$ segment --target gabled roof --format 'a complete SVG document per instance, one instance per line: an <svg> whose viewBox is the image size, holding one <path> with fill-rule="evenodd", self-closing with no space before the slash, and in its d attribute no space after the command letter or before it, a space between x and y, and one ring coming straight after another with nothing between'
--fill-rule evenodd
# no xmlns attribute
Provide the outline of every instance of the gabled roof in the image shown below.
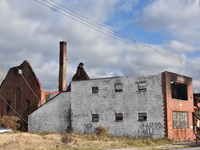
<svg viewBox="0 0 200 150"><path fill-rule="evenodd" d="M20 68L22 71L23 69L23 68L27 66L30 70L32 74L35 79L36 83L41 90L41 85L32 68L30 64L27 60L24 60L22 64L19 65L21 66L18 66L10 68L5 78L2 82L0 86L0 89L6 80L8 76L11 72L18 73L19 73Z"/></svg>

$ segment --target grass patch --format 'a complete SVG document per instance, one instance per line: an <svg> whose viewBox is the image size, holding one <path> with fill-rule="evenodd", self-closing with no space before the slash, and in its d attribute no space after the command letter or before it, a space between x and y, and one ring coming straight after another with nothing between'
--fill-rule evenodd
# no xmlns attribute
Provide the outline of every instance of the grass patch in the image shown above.
<svg viewBox="0 0 200 150"><path fill-rule="evenodd" d="M102 150L112 148L141 148L159 145L169 144L173 143L172 141L164 139L137 139L129 137L117 137L111 136L104 134L94 134L90 135L82 134L68 133L64 134L48 133L47 132L41 133L33 132L29 133L17 132L16 133L8 134L4 134L0 135L0 149L6 149L19 150L17 149L26 150L43 150L47 149L62 150Z"/></svg>

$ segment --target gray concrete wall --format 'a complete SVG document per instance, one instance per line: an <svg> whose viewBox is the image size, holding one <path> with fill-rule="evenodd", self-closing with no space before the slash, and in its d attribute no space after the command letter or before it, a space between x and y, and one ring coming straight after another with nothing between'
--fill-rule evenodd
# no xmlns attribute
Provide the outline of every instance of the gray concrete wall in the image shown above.
<svg viewBox="0 0 200 150"><path fill-rule="evenodd" d="M71 87L71 97L72 123L72 127L74 132L83 133L93 133L94 129L100 125L108 129L109 134L119 136L145 137L150 136L154 138L160 138L164 137L164 114L163 110L164 106L163 102L162 85L162 81L161 74L156 75L144 77L129 77L109 78L92 80L84 81L72 82ZM138 112L147 112L147 121L138 121ZM138 86L137 82L145 81L147 90L142 92L143 91L138 91ZM123 83L123 92L116 92L114 87L116 83ZM123 121L115 121L115 113L123 113ZM92 114L99 114L99 122L92 122ZM92 87L97 86L99 87L99 93L95 94L92 94Z"/></svg>
<svg viewBox="0 0 200 150"><path fill-rule="evenodd" d="M69 114L70 116L70 102L71 96L70 92L63 92L59 94L51 100L29 115L28 120L28 130L31 131L36 131L41 132L45 131L50 132L56 132L63 133L68 132L68 128L70 125Z"/></svg>

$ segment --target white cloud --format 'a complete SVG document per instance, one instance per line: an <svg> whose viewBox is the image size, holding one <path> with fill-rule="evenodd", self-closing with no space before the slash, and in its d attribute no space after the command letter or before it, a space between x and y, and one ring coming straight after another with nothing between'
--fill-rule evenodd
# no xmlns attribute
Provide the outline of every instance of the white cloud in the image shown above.
<svg viewBox="0 0 200 150"><path fill-rule="evenodd" d="M59 41L67 41L67 76L68 84L71 80L71 77L75 74L76 68L80 62L84 62L86 71L91 78L114 76L135 76L156 74L166 70L169 71L194 76L189 74L187 69L181 64L172 62L167 59L150 54L140 49L140 44L131 46L101 33L93 29L43 6L35 1L23 1L19 0L11 1L3 0L0 4L0 8L2 12L0 15L0 19L3 20L0 25L0 31L1 35L0 40L0 60L7 72L9 68L22 64L23 60L28 60L40 81L44 90L55 90L58 86L58 75ZM158 1L157 0L147 6L143 12L142 22L149 27L162 27L161 25L166 24L171 27L179 29L178 24L184 31L189 25L188 21L181 14L181 19L177 16L172 14L179 13L174 9L179 6L177 0L172 7L172 1L168 2L162 0ZM78 13L99 23L99 24L103 24L111 18L114 12L106 1L77 0L69 1L59 0L58 2ZM190 43L184 43L180 40L169 39L171 44L163 45L146 45L162 51L171 53L175 51L174 55L179 57L183 55L187 61L188 59L181 49L184 49L184 52L192 52L198 50ZM133 11L131 5L135 7L139 0L131 0L124 3L121 1L113 1L109 1L114 5L120 4L124 11ZM190 16L194 16L199 12L196 8L196 4L192 4L196 12L190 14L188 11L184 12ZM194 33L194 29L187 29L188 33ZM175 36L179 34L174 32L170 32L170 34ZM197 25L193 25L197 30L198 26L198 21L196 21ZM197 74L200 72L196 70L192 70ZM200 34L195 33L195 37L198 37ZM0 73L3 73L2 69L0 67ZM196 58L193 63L198 62ZM178 45L178 49L173 45ZM184 2L182 7L186 6Z"/></svg>

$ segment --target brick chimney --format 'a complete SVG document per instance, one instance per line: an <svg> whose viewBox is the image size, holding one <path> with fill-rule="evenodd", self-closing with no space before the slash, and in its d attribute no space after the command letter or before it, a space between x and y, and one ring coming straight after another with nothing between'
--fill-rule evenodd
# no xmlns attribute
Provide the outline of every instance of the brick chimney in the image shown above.
<svg viewBox="0 0 200 150"><path fill-rule="evenodd" d="M67 53L66 51L67 43L65 41L61 41L60 44L60 57L59 72L59 92L66 91L66 61L67 55L66 57Z"/></svg>

